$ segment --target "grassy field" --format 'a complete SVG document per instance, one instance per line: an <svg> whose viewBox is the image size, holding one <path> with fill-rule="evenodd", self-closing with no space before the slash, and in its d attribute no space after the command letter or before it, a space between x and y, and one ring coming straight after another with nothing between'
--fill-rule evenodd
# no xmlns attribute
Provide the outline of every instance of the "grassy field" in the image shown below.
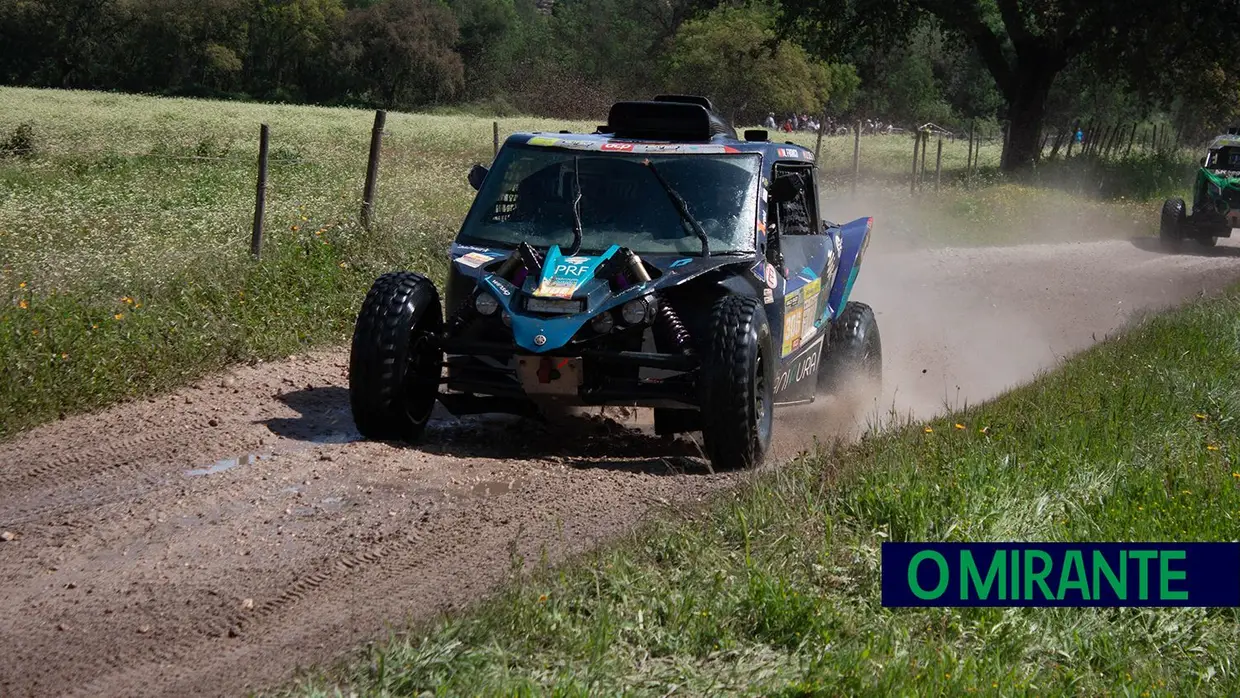
<svg viewBox="0 0 1240 698"><path fill-rule="evenodd" d="M162 99L108 94L0 88L0 141L25 123L33 125L35 156L0 158L0 362L0 437L58 415L160 390L229 363L288 355L312 345L346 340L363 293L377 274L398 266L441 273L442 252L471 200L465 175L471 162L491 160L491 121L478 118L389 114L374 229L367 233L357 223L373 113L353 110ZM271 166L266 239L261 264L248 258L260 122L271 124ZM509 120L506 129L556 129L574 125L548 121Z"/></svg>
<svg viewBox="0 0 1240 698"><path fill-rule="evenodd" d="M491 119L466 116L388 115L375 227L366 232L356 225L373 114L357 110L167 99L102 93L0 88L0 144L26 124L33 135L33 156L0 156L0 362L0 439L51 418L166 389L230 363L282 356L347 338L360 300L375 275L398 266L441 274L442 253L471 200L465 175L470 163L491 158ZM949 173L945 191L911 196L904 177L909 137L880 136L863 139L864 187L854 200L838 176L828 177L826 212L837 220L873 214L881 232L917 244L994 244L1150 233L1157 209L1148 203L995 179L996 144L981 148L982 174L971 188ZM272 126L270 186L263 260L258 264L248 257L259 123ZM840 136L824 141L822 160L827 173L847 172L851 166L852 140ZM531 119L502 119L501 132L592 128L593 124ZM944 162L953 169L963 167L966 145L958 141L944 148ZM807 133L792 138L813 146Z"/></svg>
<svg viewBox="0 0 1240 698"><path fill-rule="evenodd" d="M880 603L879 546L886 541L1234 541L1240 514L1240 422L1240 382L1233 368L1240 359L1240 291L1229 295L1148 319L1125 336L1100 344L1031 384L991 402L929 422L869 435L855 446L826 448L720 498L702 512L673 512L622 543L567 566L517 577L507 591L473 609L375 648L352 663L288 689L293 695L713 695L724 693L777 696L890 695L1235 695L1240 689L1240 667L1233 652L1240 639L1240 615L1235 609L884 609Z"/></svg>

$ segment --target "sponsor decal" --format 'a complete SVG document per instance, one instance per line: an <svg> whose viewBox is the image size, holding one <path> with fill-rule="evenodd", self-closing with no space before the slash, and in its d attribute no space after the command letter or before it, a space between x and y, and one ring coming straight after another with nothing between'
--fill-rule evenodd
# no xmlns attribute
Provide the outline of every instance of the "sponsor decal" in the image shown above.
<svg viewBox="0 0 1240 698"><path fill-rule="evenodd" d="M800 151L795 148L779 148L777 149L779 157L788 158L800 158L801 156Z"/></svg>
<svg viewBox="0 0 1240 698"><path fill-rule="evenodd" d="M801 293L801 288L785 297L785 312L783 334L782 356L787 356L799 348L801 344L801 333L804 311Z"/></svg>
<svg viewBox="0 0 1240 698"><path fill-rule="evenodd" d="M554 277L569 276L579 278L590 271L590 266L583 264L566 264L557 264L552 272ZM570 261L566 259L565 262Z"/></svg>
<svg viewBox="0 0 1240 698"><path fill-rule="evenodd" d="M765 267L765 280L768 287L772 289L776 287L778 279L776 271L773 265L767 264Z"/></svg>
<svg viewBox="0 0 1240 698"><path fill-rule="evenodd" d="M565 257L564 261L569 264L579 265L584 263L590 260L590 257L586 256Z"/></svg>
<svg viewBox="0 0 1240 698"><path fill-rule="evenodd" d="M672 152L695 153L741 153L738 149L728 146L709 144L681 144L626 142L605 142L590 140L537 136L529 139L528 144L538 146L548 146L593 151L639 153L659 153Z"/></svg>
<svg viewBox="0 0 1240 698"><path fill-rule="evenodd" d="M821 340L815 343L818 347L809 349L803 357L799 359L790 367L777 376L774 388L776 394L781 393L790 387L815 376L820 366L821 354Z"/></svg>
<svg viewBox="0 0 1240 698"><path fill-rule="evenodd" d="M495 256L478 252L471 252L458 258L457 261L466 266L473 268L477 268L491 261L496 258Z"/></svg>
<svg viewBox="0 0 1240 698"><path fill-rule="evenodd" d="M511 296L512 294L508 284L500 280L498 280L493 276L489 276L486 280L491 288L505 296Z"/></svg>
<svg viewBox="0 0 1240 698"><path fill-rule="evenodd" d="M772 289L766 287L763 291L764 304L770 304L774 303L774 294Z"/></svg>
<svg viewBox="0 0 1240 698"><path fill-rule="evenodd" d="M535 290L533 295L541 297L556 298L560 298L564 299L571 298L578 287L578 283L573 280L550 278L543 281Z"/></svg>
<svg viewBox="0 0 1240 698"><path fill-rule="evenodd" d="M818 315L818 302L820 294L821 280L816 278L801 289L803 310L802 323L800 334L803 343L812 339L817 331L815 325Z"/></svg>
<svg viewBox="0 0 1240 698"><path fill-rule="evenodd" d="M669 269L677 268L691 263L692 259L690 258L683 258L685 259L680 259L673 262L669 265Z"/></svg>

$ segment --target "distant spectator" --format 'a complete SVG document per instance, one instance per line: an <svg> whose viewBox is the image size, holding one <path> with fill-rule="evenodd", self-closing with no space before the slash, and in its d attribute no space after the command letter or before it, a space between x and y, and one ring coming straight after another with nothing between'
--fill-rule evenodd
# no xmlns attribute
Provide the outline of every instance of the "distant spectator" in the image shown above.
<svg viewBox="0 0 1240 698"><path fill-rule="evenodd" d="M777 129L777 124L775 118L774 112L769 112L765 122L764 121L764 126L769 129Z"/></svg>

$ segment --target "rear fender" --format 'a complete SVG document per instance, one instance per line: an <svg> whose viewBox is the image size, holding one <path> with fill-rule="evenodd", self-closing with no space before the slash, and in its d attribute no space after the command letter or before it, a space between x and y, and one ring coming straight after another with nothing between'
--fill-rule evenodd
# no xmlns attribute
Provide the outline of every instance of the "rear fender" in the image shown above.
<svg viewBox="0 0 1240 698"><path fill-rule="evenodd" d="M869 241L873 223L873 217L867 217L843 224L840 228L839 236L841 243L839 267L827 301L834 312L832 320L836 319L841 315L850 295Z"/></svg>

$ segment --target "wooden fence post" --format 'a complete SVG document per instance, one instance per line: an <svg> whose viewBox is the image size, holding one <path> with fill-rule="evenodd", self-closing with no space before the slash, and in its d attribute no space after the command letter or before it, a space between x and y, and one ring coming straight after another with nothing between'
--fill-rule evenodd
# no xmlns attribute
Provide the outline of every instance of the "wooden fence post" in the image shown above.
<svg viewBox="0 0 1240 698"><path fill-rule="evenodd" d="M1080 122L1077 118L1073 123L1072 129L1069 138L1068 146L1066 152L1065 159L1071 158L1073 148L1076 142L1076 134L1080 127Z"/></svg>
<svg viewBox="0 0 1240 698"><path fill-rule="evenodd" d="M376 110L370 147L361 214L362 227L369 228L372 221L374 200L377 186L377 178L381 152L382 137L384 132L386 114L386 110Z"/></svg>
<svg viewBox="0 0 1240 698"><path fill-rule="evenodd" d="M822 141L826 123L826 115L824 111L817 130L817 137L815 149L814 148L815 161L820 163L820 154Z"/></svg>
<svg viewBox="0 0 1240 698"><path fill-rule="evenodd" d="M258 171L256 191L256 199L251 242L251 254L255 259L260 258L263 234L265 210L265 198L268 174L269 128L268 124L262 123L260 131L260 144L258 162Z"/></svg>
<svg viewBox="0 0 1240 698"><path fill-rule="evenodd" d="M924 183L926 176L926 160L929 144L929 130L921 132L922 143L921 152L921 158L920 175L918 181L918 191L924 190Z"/></svg>
<svg viewBox="0 0 1240 698"><path fill-rule="evenodd" d="M936 193L940 191L941 185L941 166L943 143L942 135L940 134L938 138L937 145L935 180L935 189Z"/></svg>
<svg viewBox="0 0 1240 698"><path fill-rule="evenodd" d="M1152 152L1157 153L1158 124L1154 124L1153 127L1151 141L1151 148Z"/></svg>
<svg viewBox="0 0 1240 698"><path fill-rule="evenodd" d="M859 119L854 136L853 170L852 191L852 195L855 196L857 190L859 177L859 161L860 139L862 123Z"/></svg>
<svg viewBox="0 0 1240 698"><path fill-rule="evenodd" d="M970 121L968 137L969 137L966 160L966 170L965 174L967 182L971 172L974 154L974 146L975 118Z"/></svg>
<svg viewBox="0 0 1240 698"><path fill-rule="evenodd" d="M919 131L914 131L914 146L910 186L910 193L915 195L917 191L917 180L919 152L921 137Z"/></svg>
<svg viewBox="0 0 1240 698"><path fill-rule="evenodd" d="M1125 153L1126 158L1130 156L1133 145L1138 127L1138 124L1134 122L1129 133L1129 139L1127 149Z"/></svg>
<svg viewBox="0 0 1240 698"><path fill-rule="evenodd" d="M499 146L499 127L497 121L493 121L493 154L496 155L498 154Z"/></svg>

